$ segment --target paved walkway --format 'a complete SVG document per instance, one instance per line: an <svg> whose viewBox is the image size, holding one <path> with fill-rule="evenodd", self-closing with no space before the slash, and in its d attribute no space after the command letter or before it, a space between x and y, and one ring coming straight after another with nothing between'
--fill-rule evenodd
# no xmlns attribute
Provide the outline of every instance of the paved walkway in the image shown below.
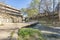
<svg viewBox="0 0 60 40"><path fill-rule="evenodd" d="M44 33L44 34L56 34L54 36L58 36L59 35L60 36L60 29L55 27L53 29L52 27L41 26L43 25L37 24L37 25L35 25L34 27L31 27L37 29L41 30L42 33ZM10 39L8 38L13 30L15 30L15 34L14 34L14 37L13 37L14 39L13 40L16 40L17 37L17 29L13 27L11 27L15 29L11 29L11 28L10 29L9 28L4 30L3 29L0 29L0 40L7 40L7 39ZM4 27L5 28L5 27ZM57 34L57 35L56 35Z"/></svg>
<svg viewBox="0 0 60 40"><path fill-rule="evenodd" d="M38 22L29 22L27 23L6 23L2 26L0 26L0 40L9 40L9 38L8 38L11 34L12 31L15 31L14 36L13 38L15 38L11 40L16 40L17 38L17 29L20 28L31 25L36 23Z"/></svg>
<svg viewBox="0 0 60 40"><path fill-rule="evenodd" d="M0 31L0 40L9 40L10 38L9 39L10 36L12 31ZM17 39L15 38L17 38L17 34L15 32L13 38Z"/></svg>

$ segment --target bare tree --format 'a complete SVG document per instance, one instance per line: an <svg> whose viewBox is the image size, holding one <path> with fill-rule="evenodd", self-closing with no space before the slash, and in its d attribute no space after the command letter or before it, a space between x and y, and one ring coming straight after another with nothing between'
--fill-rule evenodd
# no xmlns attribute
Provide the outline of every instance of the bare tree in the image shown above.
<svg viewBox="0 0 60 40"><path fill-rule="evenodd" d="M52 14L53 15L54 15L55 7L55 0L48 0L43 2L44 7L42 8L44 12L45 12L49 15L48 16ZM51 14L51 12L52 12L52 13Z"/></svg>
<svg viewBox="0 0 60 40"><path fill-rule="evenodd" d="M41 8L39 8L43 10L42 11L46 14L44 15L49 16L46 18L50 19L51 17L50 18L51 12L52 11L53 11L52 7L53 9L53 1L51 0L41 0Z"/></svg>

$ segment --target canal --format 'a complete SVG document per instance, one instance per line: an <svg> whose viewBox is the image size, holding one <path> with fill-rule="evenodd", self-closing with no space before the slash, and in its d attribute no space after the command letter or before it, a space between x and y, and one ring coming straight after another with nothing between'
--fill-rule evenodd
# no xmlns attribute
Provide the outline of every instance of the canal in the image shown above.
<svg viewBox="0 0 60 40"><path fill-rule="evenodd" d="M47 40L60 40L60 29L56 29L49 27L44 26L40 24L37 24L33 26L28 27L30 28L39 29L42 33L46 39Z"/></svg>

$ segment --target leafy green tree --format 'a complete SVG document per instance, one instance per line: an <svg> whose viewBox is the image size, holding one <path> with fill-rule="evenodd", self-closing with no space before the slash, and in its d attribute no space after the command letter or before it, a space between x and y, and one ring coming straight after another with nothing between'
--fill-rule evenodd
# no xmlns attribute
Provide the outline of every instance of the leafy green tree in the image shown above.
<svg viewBox="0 0 60 40"><path fill-rule="evenodd" d="M32 17L36 15L38 15L39 12L40 0L32 0L31 3L30 3L28 8L22 8L21 11L23 13L27 13L28 17Z"/></svg>
<svg viewBox="0 0 60 40"><path fill-rule="evenodd" d="M21 12L23 13L26 13L26 8L21 8Z"/></svg>
<svg viewBox="0 0 60 40"><path fill-rule="evenodd" d="M40 1L41 0L32 0L30 4L30 8L38 8L40 4L39 5Z"/></svg>
<svg viewBox="0 0 60 40"><path fill-rule="evenodd" d="M32 17L38 14L39 12L39 10L40 0L32 0L29 7L27 9L27 11L26 11L29 17Z"/></svg>
<svg viewBox="0 0 60 40"><path fill-rule="evenodd" d="M37 9L27 9L27 11L26 11L29 17L32 17L38 13Z"/></svg>

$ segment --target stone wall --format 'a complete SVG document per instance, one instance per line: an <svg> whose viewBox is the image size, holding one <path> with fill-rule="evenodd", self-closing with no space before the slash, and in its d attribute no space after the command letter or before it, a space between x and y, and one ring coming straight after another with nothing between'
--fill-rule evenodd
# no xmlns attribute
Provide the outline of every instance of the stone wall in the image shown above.
<svg viewBox="0 0 60 40"><path fill-rule="evenodd" d="M5 13L1 13L0 16L0 23L18 23L22 22L22 17L18 16L20 17L12 15L10 15Z"/></svg>
<svg viewBox="0 0 60 40"><path fill-rule="evenodd" d="M20 11L21 12L20 10L10 6L0 2L0 23L17 23L22 22L22 19Z"/></svg>

